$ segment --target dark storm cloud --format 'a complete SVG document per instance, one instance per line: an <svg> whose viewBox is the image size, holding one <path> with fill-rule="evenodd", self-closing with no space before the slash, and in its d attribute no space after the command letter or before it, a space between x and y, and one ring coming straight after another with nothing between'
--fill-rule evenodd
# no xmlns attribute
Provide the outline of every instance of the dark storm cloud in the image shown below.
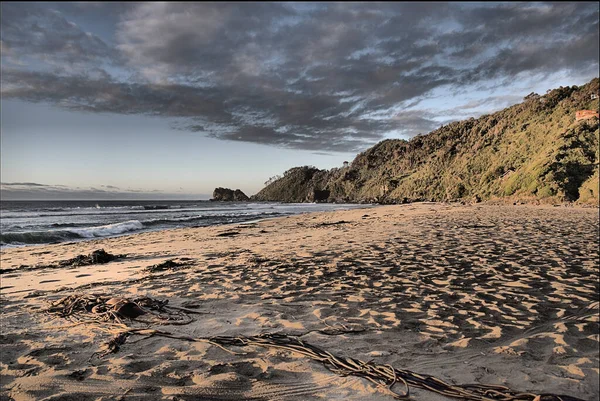
<svg viewBox="0 0 600 401"><path fill-rule="evenodd" d="M435 129L440 123L430 111L413 109L436 89L458 94L466 88L497 88L530 78L564 71L578 77L592 78L598 70L598 5L594 3L515 3L503 4L463 3L163 3L56 5L10 5L2 4L2 45L14 63L3 63L3 96L35 102L48 102L69 109L97 112L152 115L182 118L174 127L225 140L241 141L316 151L358 151L394 132L409 136ZM68 21L68 17L91 18L97 14L111 22L112 44ZM78 68L56 71L59 60L76 64ZM442 115L449 118L453 109L460 118L460 104L451 104ZM26 54L36 58L36 63L22 64Z"/></svg>
<svg viewBox="0 0 600 401"><path fill-rule="evenodd" d="M84 64L101 60L111 61L117 58L117 52L96 35L84 31L76 24L66 19L64 15L59 11L38 6L31 3L15 2L2 3L1 10L1 27L3 55L3 64L22 64L28 58L34 58L36 63L46 63L60 70L79 65L92 69L96 67Z"/></svg>

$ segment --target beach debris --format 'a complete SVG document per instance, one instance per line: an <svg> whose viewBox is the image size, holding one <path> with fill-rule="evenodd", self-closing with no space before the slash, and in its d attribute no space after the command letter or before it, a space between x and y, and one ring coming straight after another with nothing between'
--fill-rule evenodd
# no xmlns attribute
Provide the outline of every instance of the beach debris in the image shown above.
<svg viewBox="0 0 600 401"><path fill-rule="evenodd" d="M483 229L481 228L496 228L496 226L494 225L475 224L470 224L472 225L463 225L462 228Z"/></svg>
<svg viewBox="0 0 600 401"><path fill-rule="evenodd" d="M126 299L120 298L112 298L105 302L105 306L113 310L117 315L125 318L134 319L146 313L139 305ZM96 305L92 310L93 313L95 309L99 307Z"/></svg>
<svg viewBox="0 0 600 401"><path fill-rule="evenodd" d="M345 224L349 224L351 222L347 221L341 220L340 221L334 222L324 222L316 225L315 227L321 227L328 226Z"/></svg>
<svg viewBox="0 0 600 401"><path fill-rule="evenodd" d="M131 329L117 335L107 343L105 352L98 353L101 358L109 354L118 352L130 336L135 335L145 336L144 340L156 336L195 342L202 342L211 344L230 352L226 347L238 347L255 346L281 349L297 353L324 364L331 371L342 376L355 376L367 379L396 399L407 399L410 395L410 386L426 390L445 396L458 399L474 401L584 401L577 398L565 395L543 394L516 391L504 386L496 385L474 384L455 385L447 383L433 376L395 368L390 365L380 365L371 361L367 362L354 358L335 355L323 349L303 341L297 337L279 333L267 333L254 336L219 336L203 338L196 338L153 329Z"/></svg>
<svg viewBox="0 0 600 401"><path fill-rule="evenodd" d="M44 267L76 267L97 264L105 264L114 260L125 257L127 255L114 255L107 252L103 249L99 249L94 251L87 255L79 255L71 259L60 261L50 265Z"/></svg>
<svg viewBox="0 0 600 401"><path fill-rule="evenodd" d="M74 258L58 262L55 267L76 267L89 265L96 264L104 264L120 258L125 257L125 255L114 255L107 252L103 249L99 249L92 252L88 255L79 255Z"/></svg>
<svg viewBox="0 0 600 401"><path fill-rule="evenodd" d="M83 322L96 323L117 323L124 326L124 319L134 320L144 323L175 324L179 325L188 324L193 320L187 313L203 313L183 308L167 306L169 300L160 300L148 297L141 297L133 299L92 294L74 294L62 298L52 303L44 312L61 317ZM142 320L137 318L147 314L152 320Z"/></svg>
<svg viewBox="0 0 600 401"><path fill-rule="evenodd" d="M240 232L238 231L225 231L227 232L223 232L216 235L218 237L225 237L234 236L240 234Z"/></svg>
<svg viewBox="0 0 600 401"><path fill-rule="evenodd" d="M32 252L31 255L34 256L38 256L46 254L50 254L53 252L51 251L42 251L40 252Z"/></svg>
<svg viewBox="0 0 600 401"><path fill-rule="evenodd" d="M98 264L105 264L114 260L126 257L126 254L115 255L107 252L103 249L98 249L87 255L79 255L73 258L56 262L46 265L36 265L32 266L26 265L22 265L18 268L0 269L0 274L2 274L14 271L25 270L34 270L58 268L71 267L77 267Z"/></svg>
<svg viewBox="0 0 600 401"><path fill-rule="evenodd" d="M153 265L145 268L144 270L151 273L159 272L169 270L177 270L177 268L188 265L187 258L185 258L186 261L179 262L172 259L167 260L158 264Z"/></svg>

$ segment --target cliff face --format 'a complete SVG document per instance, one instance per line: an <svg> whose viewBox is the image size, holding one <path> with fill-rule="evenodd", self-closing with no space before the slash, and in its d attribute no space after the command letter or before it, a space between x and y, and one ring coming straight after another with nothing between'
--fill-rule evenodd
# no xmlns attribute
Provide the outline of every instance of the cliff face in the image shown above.
<svg viewBox="0 0 600 401"><path fill-rule="evenodd" d="M386 140L358 155L348 168L321 170L308 166L289 169L283 177L268 185L252 198L257 200L291 202L314 201L316 193L319 199L331 202L371 202L394 203L418 200L487 200L504 199L528 201L598 203L598 153L599 139L598 116L576 121L576 112L582 110L598 110L598 99L591 99L592 94L598 94L599 82L597 78L582 87L561 87L541 96L532 93L521 103L490 115L449 124L426 135L415 137L410 140Z"/></svg>
<svg viewBox="0 0 600 401"><path fill-rule="evenodd" d="M321 183L315 183L315 179L319 176L328 173L324 170L320 170L314 167L307 166L293 168L285 172L282 177L276 180L270 184L264 189L252 197L253 200L262 201L299 202L327 201L329 197L329 193L323 197L323 191L319 189ZM315 189L317 192L317 199L315 199Z"/></svg>
<svg viewBox="0 0 600 401"><path fill-rule="evenodd" d="M241 190L237 189L234 191L228 188L219 187L214 190L213 195L212 201L235 201L237 202L248 201L250 198L245 195Z"/></svg>

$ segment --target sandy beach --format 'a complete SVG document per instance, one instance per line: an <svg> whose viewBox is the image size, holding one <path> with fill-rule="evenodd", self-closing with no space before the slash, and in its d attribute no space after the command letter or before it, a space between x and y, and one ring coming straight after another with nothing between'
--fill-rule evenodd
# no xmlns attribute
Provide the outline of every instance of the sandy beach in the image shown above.
<svg viewBox="0 0 600 401"><path fill-rule="evenodd" d="M356 400L392 400L390 395L362 377L336 375L318 362L286 350L258 347L230 348L231 353L212 344L159 337L130 339L115 353L96 355L114 335L115 326L76 321L43 312L51 303L71 294L92 294L121 298L151 297L190 311L184 323L125 321L126 326L157 329L188 337L248 336L274 332L293 335L333 353L430 375L452 384L475 383L506 386L523 392L564 394L588 400L599 400L599 332L598 209L548 206L418 203L343 211L312 213L245 224L177 229L75 243L2 249L1 262L2 334L0 338L1 400ZM75 267L45 267L99 249L122 257L109 263ZM415 400L441 400L446 398L424 390L410 388ZM175 262L172 268L148 270L170 259Z"/></svg>

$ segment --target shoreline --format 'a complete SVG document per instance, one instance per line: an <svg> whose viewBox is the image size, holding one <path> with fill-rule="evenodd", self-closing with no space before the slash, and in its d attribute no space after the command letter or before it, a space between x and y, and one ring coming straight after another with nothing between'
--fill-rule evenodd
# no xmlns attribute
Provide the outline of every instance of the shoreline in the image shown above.
<svg viewBox="0 0 600 401"><path fill-rule="evenodd" d="M8 232L3 229L3 241L5 236L24 236L28 234L48 238L62 234L64 239L60 241L33 243L27 242L15 243L0 243L0 252L4 249L52 245L113 238L150 232L157 232L180 228L195 228L247 223L255 222L264 219L276 218L308 213L318 212L319 210L312 210L318 203L294 204L289 204L262 202L275 211L278 207L283 211L264 212L259 209L238 209L240 214L235 214L236 209L232 209L231 206L242 205L257 206L256 202L216 202L223 205L223 208L201 209L188 209L177 207L165 211L161 209L158 213L193 213L181 219L153 218L149 216L145 220L137 215L150 213L139 209L127 212L128 218L114 220L110 222L105 221L98 225L91 221L88 225L71 227L65 223L60 223L61 228L55 228L56 224L41 226L37 230ZM340 204L329 205L330 210L320 210L326 211L359 209L373 207L374 205ZM98 234L80 234L81 231L96 231L105 229L120 230L122 225L137 225L137 227L125 227L123 231L104 235ZM207 220L212 219L221 219L201 225L178 223L182 221ZM64 214L65 219L74 216L104 216L104 213L93 214L87 213L80 214ZM165 221L164 225L172 223L172 227L152 227L161 221ZM123 214L109 213L105 216L125 217ZM213 215L209 213L228 212L230 215ZM48 217L42 213L41 215L33 215L33 218ZM248 215L247 211L256 211L256 215ZM307 210L300 210L304 206ZM203 213L194 215L200 211ZM31 219L31 216L24 216ZM90 200L90 204L95 202ZM13 218L18 216L9 216Z"/></svg>
<svg viewBox="0 0 600 401"><path fill-rule="evenodd" d="M196 344L160 338L124 344L119 352L90 362L90 357L112 337L104 328L85 322L75 325L68 320L39 312L51 302L72 294L96 294L130 298L144 296L169 301L169 305L196 310L191 323L150 327L192 337L251 335L266 333L302 334L302 339L331 352L435 376L447 382L506 385L517 390L564 394L591 400L597 399L600 370L598 350L598 211L588 208L517 205L413 203L407 204L310 213L209 227L169 229L79 242L5 249L0 254L2 268L51 264L102 248L110 253L127 255L106 264L9 272L2 275L3 332L1 339L0 373L3 377L1 395L20 401L39 399L57 400L70 394L85 400L119 397L147 400L213 398L232 400L254 398L308 400L341 398L351 400L390 400L390 396L362 378L338 376L320 365L293 353L256 348L244 349L244 356L230 354L209 344ZM146 269L171 260L182 265L150 273ZM446 399L423 391L410 389L414 397L431 400ZM326 330L341 331L339 335L323 334Z"/></svg>
<svg viewBox="0 0 600 401"><path fill-rule="evenodd" d="M572 203L551 204L551 203L546 204L537 202L515 202L507 200L492 200L480 202L468 202L464 201L442 202L418 201L406 203L395 203L391 204L383 203L351 203L347 204L333 203L324 203L328 205L348 205L353 206L353 209L365 209L377 207L392 206L421 205L427 205L431 204L438 205L473 206L508 207L514 206L519 207L550 208L587 209L598 209L600 206L596 205ZM248 221L225 223L218 223L210 225L193 227L194 226L167 228L161 228L151 229L129 233L125 233L108 236L103 236L87 238L73 239L67 241L51 243L26 244L6 244L0 245L0 253L7 249L20 248L42 247L54 245L69 244L123 237L128 236L152 232L164 232L180 229L214 227L241 224L250 224L259 222L265 220L280 219L288 216L276 216L274 217L266 217ZM284 205L303 204L301 205L322 204L318 202L306 203L288 202L278 202ZM317 213L323 213L323 211L307 211L289 215L290 216ZM230 203L263 203L267 204L273 202L261 201L256 201L252 202L220 202L225 204ZM13 201L4 201L7 202L15 202ZM212 202L208 200L204 202Z"/></svg>

